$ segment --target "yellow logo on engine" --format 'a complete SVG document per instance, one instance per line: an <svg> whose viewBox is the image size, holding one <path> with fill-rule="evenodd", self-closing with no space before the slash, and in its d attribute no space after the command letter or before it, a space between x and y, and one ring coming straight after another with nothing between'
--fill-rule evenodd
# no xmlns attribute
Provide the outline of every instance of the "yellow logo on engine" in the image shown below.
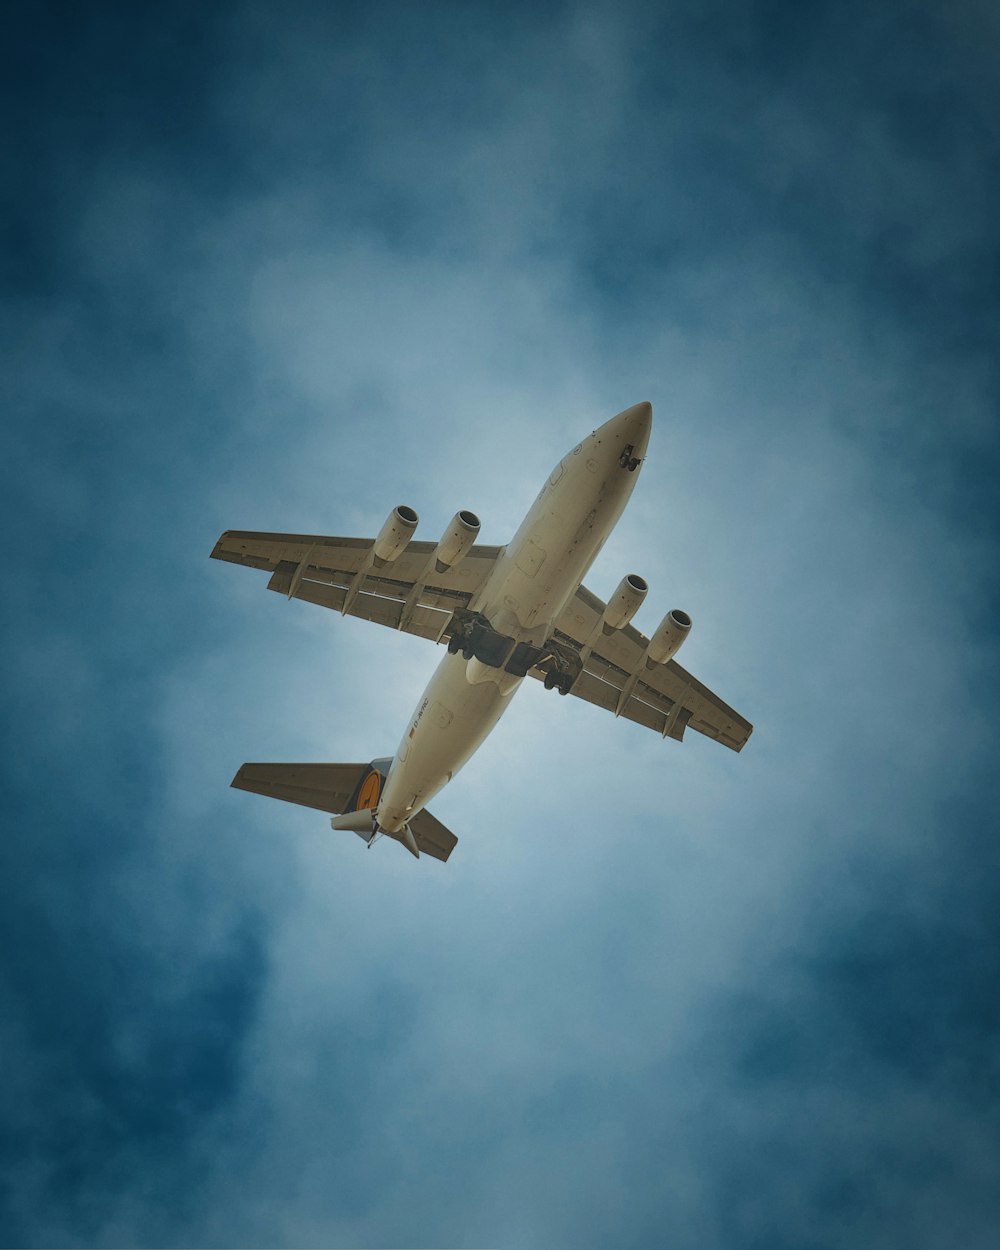
<svg viewBox="0 0 1000 1250"><path fill-rule="evenodd" d="M377 806L382 786L382 776L377 770L373 770L368 773L361 786L357 801L357 810L368 809L373 809Z"/></svg>

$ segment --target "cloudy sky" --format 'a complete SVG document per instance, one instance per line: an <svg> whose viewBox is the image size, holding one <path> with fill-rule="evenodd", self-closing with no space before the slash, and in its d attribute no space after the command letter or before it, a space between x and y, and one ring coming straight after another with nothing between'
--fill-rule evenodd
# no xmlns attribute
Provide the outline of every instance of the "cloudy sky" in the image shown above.
<svg viewBox="0 0 1000 1250"><path fill-rule="evenodd" d="M8 551L3 602L0 1242L7 1245L810 1248L993 1247L1000 1220L1000 860L996 755L1000 22L989 2L817 3L289 3L16 5L5 42L2 518ZM266 577L207 559L224 527L372 535L395 503L410 503L431 538L459 506L479 512L486 543L507 540L553 463L596 424L642 398L655 406L651 447L632 504L586 580L603 597L633 569L652 585L640 628L679 605L695 619L682 661L757 725L739 757L692 733L682 746L532 685L433 810L461 839L447 866L329 831L320 815L228 789L243 760L353 760L388 754L438 658L427 644L265 593Z"/></svg>

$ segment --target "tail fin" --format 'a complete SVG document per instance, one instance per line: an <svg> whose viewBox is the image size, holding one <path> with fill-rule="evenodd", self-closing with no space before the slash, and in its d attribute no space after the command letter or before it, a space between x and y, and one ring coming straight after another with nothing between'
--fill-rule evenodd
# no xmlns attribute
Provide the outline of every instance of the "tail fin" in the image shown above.
<svg viewBox="0 0 1000 1250"><path fill-rule="evenodd" d="M391 761L387 758L373 761L369 764L279 763L244 763L231 783L233 787L330 813L338 817L334 827L351 829L369 842L375 829L375 819L360 815L351 820L346 814L375 812ZM421 852L446 862L458 839L428 812L422 811L411 819L404 831L388 834L413 853Z"/></svg>

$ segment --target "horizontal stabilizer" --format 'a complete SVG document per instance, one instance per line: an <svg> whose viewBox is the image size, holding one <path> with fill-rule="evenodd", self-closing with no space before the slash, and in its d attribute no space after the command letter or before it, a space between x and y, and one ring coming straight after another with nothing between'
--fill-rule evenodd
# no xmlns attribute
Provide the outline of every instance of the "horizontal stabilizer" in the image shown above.
<svg viewBox="0 0 1000 1250"><path fill-rule="evenodd" d="M423 810L409 820L409 827L415 838L420 851L442 861L446 861L457 843L457 837L440 822L427 811Z"/></svg>
<svg viewBox="0 0 1000 1250"><path fill-rule="evenodd" d="M342 816L351 806L363 781L372 771L374 765L367 763L332 764L322 763L244 763L230 784L236 788L320 810L338 817L332 826L366 835L370 830L370 816L367 809ZM457 843L457 837L427 811L421 811L408 822L410 836L421 853L445 862ZM386 834L413 852L409 839L403 832ZM390 761L378 761L384 767Z"/></svg>
<svg viewBox="0 0 1000 1250"><path fill-rule="evenodd" d="M357 786L370 767L367 763L332 764L326 763L243 763L231 783L232 787L298 804L333 814L339 814L346 810Z"/></svg>

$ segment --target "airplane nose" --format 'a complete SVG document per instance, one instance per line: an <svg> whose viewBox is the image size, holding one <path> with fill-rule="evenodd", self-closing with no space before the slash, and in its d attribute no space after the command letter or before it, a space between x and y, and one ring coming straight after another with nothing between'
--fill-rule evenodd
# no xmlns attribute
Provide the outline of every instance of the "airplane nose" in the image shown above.
<svg viewBox="0 0 1000 1250"><path fill-rule="evenodd" d="M643 401L626 410L623 416L627 416L633 433L631 440L634 444L637 456L644 456L646 449L651 429L652 417L652 405L647 401Z"/></svg>
<svg viewBox="0 0 1000 1250"><path fill-rule="evenodd" d="M605 434L616 444L632 444L635 458L642 459L645 455L651 429L652 415L652 405L647 401L643 401L624 410L612 418L596 431L594 435L602 438Z"/></svg>

